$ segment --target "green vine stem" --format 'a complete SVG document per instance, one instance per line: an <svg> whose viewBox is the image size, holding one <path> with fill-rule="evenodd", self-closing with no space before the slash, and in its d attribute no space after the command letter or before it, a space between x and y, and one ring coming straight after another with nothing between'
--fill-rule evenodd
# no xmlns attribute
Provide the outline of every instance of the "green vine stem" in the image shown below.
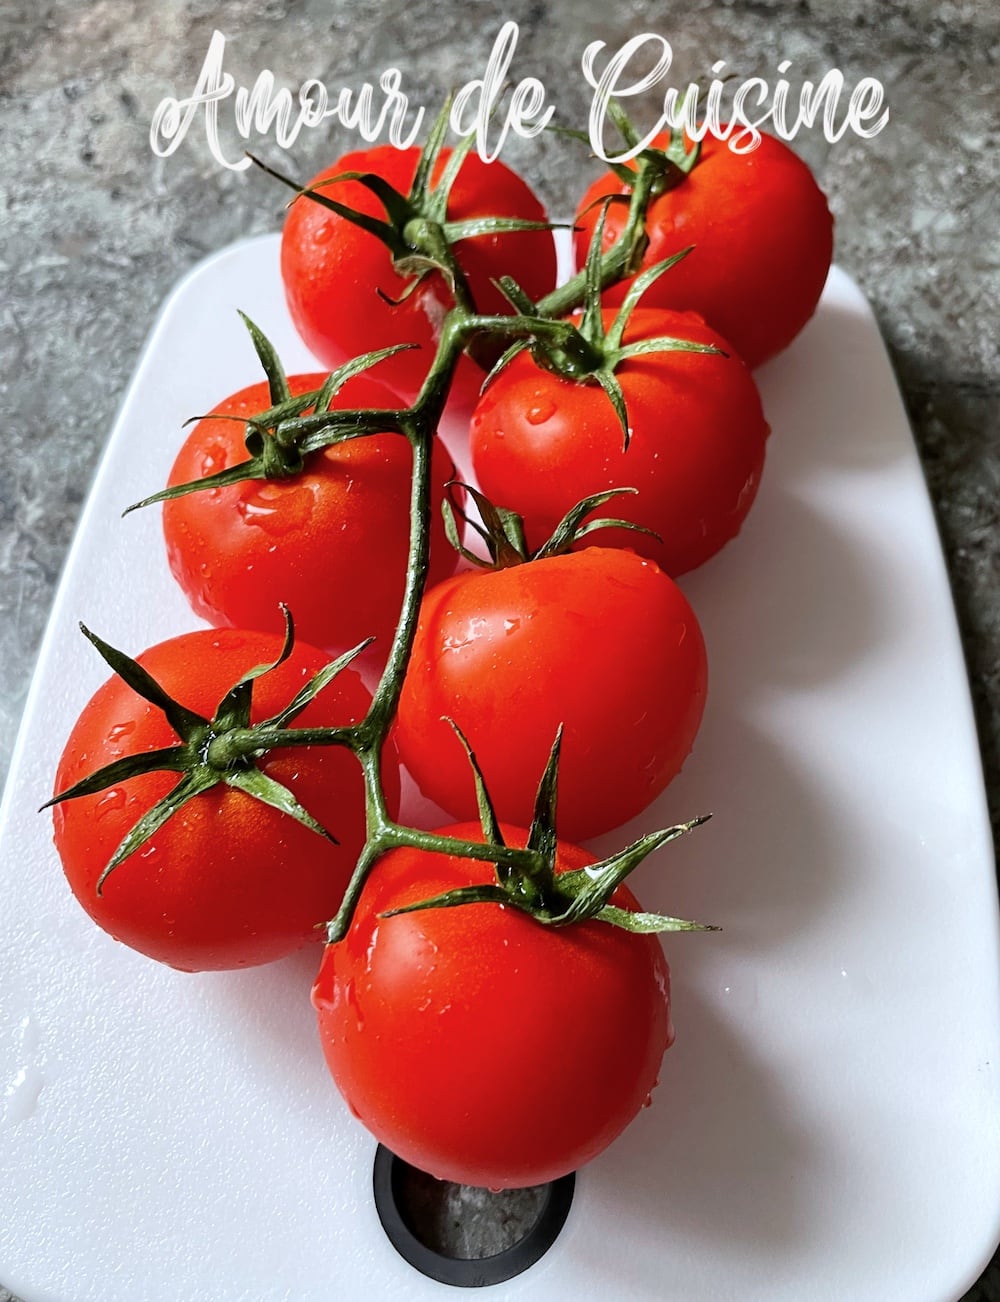
<svg viewBox="0 0 1000 1302"><path fill-rule="evenodd" d="M327 940L333 944L345 936L366 879L384 853L403 847L490 862L497 866L497 883L476 898L498 900L527 911L541 923L559 926L593 917L633 931L702 930L700 924L658 915L629 913L608 902L627 874L651 852L703 822L702 818L648 835L582 873L555 873L555 797L560 739L556 740L539 787L534 820L525 849L504 845L476 759L462 737L476 780L485 841L467 841L402 825L388 811L382 780L382 752L395 715L412 649L428 571L431 504L430 462L433 444L460 356L477 337L571 347L577 331L560 317L583 305L598 280L602 287L636 271L646 245L645 218L663 169L638 157L627 220L616 242L582 271L527 310L506 315L480 314L473 309L453 246L467 233L446 222L443 197L428 205L426 187L431 168L427 160L417 173L423 207L412 275L419 278L438 270L454 290L454 305L443 319L437 351L412 407L400 411L324 410L339 381L332 375L322 389L289 400L280 366L260 332L247 322L271 385L272 408L248 425L248 450L261 459L271 438L280 438L286 459L344 440L391 428L407 439L412 451L409 551L401 612L389 653L364 720L348 728L295 728L287 717L248 727L248 705L234 715L189 724L192 751L210 731L212 750L197 753L213 780L233 781L271 748L335 744L351 749L362 767L365 787L367 839L336 917L327 924ZM393 196L377 178L365 178L386 205L389 222L413 196ZM104 875L144 842L137 824ZM321 194L301 188L295 200L333 204ZM426 153L439 152L444 132L436 127ZM465 141L450 159L447 182L452 182ZM374 362L359 359L341 368L345 376ZM475 901L458 898L424 902L439 907ZM406 261L406 249L392 248L397 268ZM82 794L82 783L48 803ZM411 211L403 228L404 237L415 233ZM212 487L211 479L172 492ZM147 497L139 506L164 499L166 492ZM371 227L375 220L358 214L358 224ZM315 688L317 692L335 675L332 669ZM352 220L350 211L337 204L338 214ZM100 773L85 781L89 794Z"/></svg>

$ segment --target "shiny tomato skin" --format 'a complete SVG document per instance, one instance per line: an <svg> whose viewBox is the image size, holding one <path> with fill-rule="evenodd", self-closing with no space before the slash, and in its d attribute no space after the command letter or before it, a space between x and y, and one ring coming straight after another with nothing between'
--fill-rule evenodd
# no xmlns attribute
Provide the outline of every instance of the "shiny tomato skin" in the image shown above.
<svg viewBox="0 0 1000 1302"><path fill-rule="evenodd" d="M400 434L388 433L355 439L312 455L301 473L287 479L245 481L227 487L196 492L164 503L163 525L170 568L196 613L214 626L282 630L281 602L291 610L298 635L311 644L339 653L374 635L377 654L386 655L401 610L409 542L409 506L412 460L409 444ZM193 428L174 463L168 483L174 485L199 479L247 460L243 424L213 415L250 417L270 407L267 383L258 383L229 397ZM432 463L431 542L431 582L453 573L458 558L445 537L441 514L444 486L456 473L444 446L435 440ZM360 375L344 386L333 402L336 408L397 406L393 395L373 378ZM322 386L324 375L305 373L288 379L294 395Z"/></svg>
<svg viewBox="0 0 1000 1302"><path fill-rule="evenodd" d="M340 842L336 846L278 811L222 783L192 799L141 848L110 873L98 897L96 881L119 844L141 815L171 789L179 775L164 772L134 777L102 793L70 800L53 807L55 844L74 895L100 927L135 950L182 970L229 969L272 961L322 938L317 926L334 915L365 837L364 796L359 764L343 747L275 750L259 763L263 770L294 792L300 803ZM282 640L268 633L210 629L184 634L154 646L138 660L180 703L209 718L226 692L250 668L276 659ZM120 678L113 677L88 701L71 732L58 767L54 790L60 791L121 756L178 744L178 739L160 711L137 696ZM301 641L284 664L255 682L253 721L277 713L329 658ZM297 719L299 726L348 724L363 717L371 697L354 670L348 668ZM398 802L398 778L394 765L385 764L391 802Z"/></svg>
<svg viewBox="0 0 1000 1302"><path fill-rule="evenodd" d="M574 383L539 367L527 352L519 354L481 397L470 422L471 448L477 479L488 497L524 516L530 546L541 547L565 513L586 496L615 487L635 487L637 495L615 497L593 515L625 519L649 528L659 537L628 530L603 530L593 538L602 546L632 547L675 577L700 565L738 533L756 495L763 467L768 428L753 377L731 346L695 314L639 308L631 315L624 343L667 335L717 347L727 356L674 351L626 359L615 372L624 394L631 440L625 450L621 424L605 392L594 383Z"/></svg>
<svg viewBox="0 0 1000 1302"><path fill-rule="evenodd" d="M544 927L513 908L479 904L380 917L387 910L465 885L496 880L493 865L399 848L380 861L365 888L346 940L326 948L313 993L323 1048L332 1074L353 1113L390 1150L417 1168L456 1183L497 1188L537 1185L573 1171L603 1152L648 1101L672 1036L668 968L658 939L591 922L556 929ZM559 843L558 870L581 868L595 861L577 846ZM446 835L481 842L478 823L441 829ZM509 845L525 845L526 833L506 825L503 838ZM613 902L634 911L636 899L622 887Z"/></svg>
<svg viewBox="0 0 1000 1302"><path fill-rule="evenodd" d="M752 369L784 349L812 316L826 281L833 252L833 218L808 166L782 141L763 133L759 147L747 154L735 154L725 142L707 134L698 161L686 179L654 200L647 215L649 243L642 266L653 265L694 244L692 252L651 286L642 299L645 306L695 310L729 341ZM575 241L577 257L582 266L604 195L627 193L625 185L610 171L590 185L577 212ZM626 205L613 204L607 212L604 240L609 246L625 222ZM609 305L620 303L630 282L625 280L611 287L604 296ZM665 148L670 138L658 137L652 145Z"/></svg>
<svg viewBox="0 0 1000 1302"><path fill-rule="evenodd" d="M406 402L413 400L429 368L438 342L442 320L454 301L442 276L433 274L400 303L409 282L393 270L390 252L376 237L304 196L292 204L283 229L281 267L290 314L302 338L317 358L331 368L358 354L400 343L418 344L420 348L400 354L382 364L381 373ZM532 298L540 298L555 286L555 250L551 231L539 231L475 237L458 243L454 250L480 312L510 313L511 307L491 282L505 274L513 275ZM465 160L452 189L448 206L449 221L489 215L546 221L544 208L523 180L501 162L487 164L473 151ZM379 145L341 157L310 183L351 171L376 173L406 194L414 177L419 150ZM357 181L339 181L321 191L329 198L384 221L384 207ZM456 406L470 408L486 375L479 366L464 355L459 362L451 396ZM437 173L451 151L443 149Z"/></svg>
<svg viewBox="0 0 1000 1302"><path fill-rule="evenodd" d="M559 724L564 725L558 794L558 832L576 842L614 829L644 810L680 769L693 744L703 712L707 682L706 650L696 616L679 588L650 561L624 549L593 548L496 571L460 573L425 594L410 664L401 695L396 733L402 759L425 795L458 819L476 817L475 789L469 763L447 719L457 722L474 750L499 817L521 826L530 824L536 789Z"/></svg>

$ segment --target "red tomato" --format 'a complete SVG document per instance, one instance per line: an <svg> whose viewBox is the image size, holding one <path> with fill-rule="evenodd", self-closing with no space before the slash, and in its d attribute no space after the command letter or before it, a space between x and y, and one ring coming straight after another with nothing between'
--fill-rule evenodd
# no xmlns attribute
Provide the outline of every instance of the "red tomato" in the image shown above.
<svg viewBox="0 0 1000 1302"><path fill-rule="evenodd" d="M382 364L382 375L408 402L415 396L433 359L444 315L454 303L450 291L440 274L429 275L402 303L386 302L400 299L409 284L393 270L390 252L377 238L306 197L291 205L282 236L281 266L291 316L301 336L317 358L331 369L355 355L400 343L420 344L419 351L403 352ZM504 274L512 275L533 299L553 289L557 267L551 231L529 231L477 237L460 242L455 250L479 311L510 313L510 306L491 282ZM544 222L545 211L528 186L500 161L488 165L474 152L467 157L452 188L448 206L449 221L496 215ZM419 151L382 145L343 156L310 183L348 171L375 172L406 194L414 177ZM342 181L321 190L326 197L384 221L383 205L359 182ZM461 358L451 396L460 404L471 406L485 377L483 371L467 357ZM451 151L442 150L437 173Z"/></svg>
<svg viewBox="0 0 1000 1302"><path fill-rule="evenodd" d="M536 789L559 724L565 725L558 788L558 831L571 840L583 840L615 828L642 811L677 773L690 750L702 716L707 676L704 642L694 613L678 587L651 562L629 551L596 547L500 570L461 573L426 593L399 709L397 733L401 756L424 794L457 818L476 817L475 782L465 753L446 718L456 721L476 754L499 817L524 826L530 822Z"/></svg>
<svg viewBox="0 0 1000 1302"><path fill-rule="evenodd" d="M642 299L645 306L696 310L733 345L750 367L755 367L786 347L812 316L823 288L832 258L833 220L824 197L806 164L782 142L764 133L759 147L749 154L736 154L714 136L705 137L699 159L685 180L653 201L648 216L649 245L643 259L644 267L662 261L693 243L694 251L652 285ZM600 210L599 200L606 195L627 193L626 186L610 171L592 184L583 197L576 220L576 247L581 266ZM607 212L604 241L607 248L624 225L626 206L614 203ZM630 282L626 280L604 292L608 304L620 303ZM654 139L653 147L667 148L669 136Z"/></svg>
<svg viewBox="0 0 1000 1302"><path fill-rule="evenodd" d="M164 503L163 524L170 567L196 613L213 625L279 631L283 625L278 602L288 605L304 640L340 652L373 635L384 658L400 615L409 543L409 506L412 459L409 445L401 435L389 433L355 439L312 455L301 473L283 480L249 480L223 488L192 493ZM208 417L195 426L179 453L168 480L171 485L193 481L247 460L243 426L239 422ZM444 536L440 505L445 483L454 476L454 466L442 445L435 443L433 454L431 581L453 573L458 558ZM374 379L360 375L343 386L333 407L396 407L394 396ZM212 413L250 417L271 407L267 383L259 383L228 398ZM324 375L306 374L288 379L293 396L322 386Z"/></svg>
<svg viewBox="0 0 1000 1302"><path fill-rule="evenodd" d="M272 961L322 937L316 926L334 916L365 838L364 797L360 766L341 746L274 750L258 766L293 792L302 806L340 842L336 846L287 815L222 783L191 799L143 846L111 872L98 896L96 882L122 840L142 815L176 784L179 774L159 772L131 778L105 791L54 806L55 844L73 892L89 915L115 938L149 956L184 970L235 968ZM203 630L178 636L146 651L138 660L174 698L209 719L223 697L248 668L277 659L282 639L257 632ZM179 740L161 713L115 676L85 706L67 742L56 775L57 792L122 756L176 745ZM298 642L288 660L254 684L252 723L274 715L328 660L322 652ZM343 725L363 718L371 696L351 668L342 672L297 719L296 726ZM398 800L398 779L393 765L385 765L392 802Z"/></svg>
<svg viewBox="0 0 1000 1302"><path fill-rule="evenodd" d="M524 516L530 546L540 547L566 513L581 499L613 487L636 487L637 496L617 496L594 514L626 519L652 529L663 541L635 531L609 531L596 535L601 545L633 547L674 577L702 563L738 532L758 490L768 430L753 377L739 357L672 351L626 359L614 372L624 394L631 440L625 451L622 427L606 394L597 384L567 381L538 366L527 351L517 356L480 399L471 420L471 449L477 478L487 496ZM672 335L732 352L728 343L693 314L640 308L632 313L623 342Z"/></svg>
<svg viewBox="0 0 1000 1302"><path fill-rule="evenodd" d="M382 859L367 883L346 939L326 949L313 994L326 1061L350 1108L377 1139L405 1161L444 1180L493 1188L530 1186L552 1180L585 1164L605 1149L647 1102L672 1037L668 970L659 940L594 922L547 929L514 908L487 903L380 917L380 913L462 886L496 880L493 865L400 848ZM579 869L595 861L584 851L560 841L556 870ZM477 823L442 829L465 840L483 840ZM638 907L630 891L620 888L613 903L633 910ZM504 826L504 840L523 847L526 833Z"/></svg>

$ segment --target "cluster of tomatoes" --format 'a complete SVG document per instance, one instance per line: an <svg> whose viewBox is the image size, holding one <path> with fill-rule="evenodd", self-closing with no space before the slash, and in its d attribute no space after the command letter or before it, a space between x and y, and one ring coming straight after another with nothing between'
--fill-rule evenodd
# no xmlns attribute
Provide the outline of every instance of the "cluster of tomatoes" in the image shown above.
<svg viewBox="0 0 1000 1302"><path fill-rule="evenodd" d="M328 373L287 376L258 326L246 322L267 379L227 398L187 436L161 499L169 567L208 628L161 643L134 660L87 634L117 674L89 702L70 735L56 776L55 841L74 894L113 937L181 970L228 968L274 960L329 932L313 996L328 1064L352 1111L394 1152L433 1174L470 1184L516 1187L556 1178L600 1153L648 1100L671 1036L668 968L656 932L695 925L643 912L623 881L636 862L693 824L654 833L599 862L574 844L618 827L645 809L679 770L694 743L706 694L706 653L696 616L673 579L705 561L737 533L758 489L768 429L750 368L786 346L813 312L829 268L832 228L826 204L805 166L777 140L741 157L718 142L666 138L595 183L581 201L575 229L580 274L557 290L552 230L532 190L506 166L443 147L441 123L422 152L381 147L343 157L295 198L283 233L282 270L293 322ZM477 489L454 485L454 464L434 432L446 407L466 414ZM399 823L400 763L456 824L424 830ZM373 691L356 667L362 651L380 667Z"/></svg>

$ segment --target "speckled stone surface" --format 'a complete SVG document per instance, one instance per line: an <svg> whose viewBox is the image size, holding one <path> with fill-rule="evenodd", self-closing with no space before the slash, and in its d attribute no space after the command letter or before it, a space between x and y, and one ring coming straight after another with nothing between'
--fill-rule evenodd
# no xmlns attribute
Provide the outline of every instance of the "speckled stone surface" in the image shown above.
<svg viewBox="0 0 1000 1302"><path fill-rule="evenodd" d="M416 103L431 105L482 66L503 18L521 23L516 73L541 77L565 122L583 122L589 98L578 64L585 43L599 37L617 46L630 34L655 29L673 42L677 80L701 76L720 58L739 76L772 76L781 57L814 77L838 65L849 82L875 74L886 86L892 122L876 140L827 144L818 133L800 136L796 146L814 168L837 216L837 259L868 293L889 346L937 508L973 685L994 827L1000 823L1000 396L996 323L1000 315L996 203L998 172L996 87L1000 20L993 0L894 0L883 4L689 0L684 5L642 0L438 0L96 0L0 0L0 380L4 417L0 456L0 769L6 764L59 571L104 440L157 308L177 278L205 255L242 236L278 227L283 199L263 177L222 171L196 131L172 159L155 160L147 143L149 120L160 98L192 86L214 27L229 37L228 67L248 84L266 66L293 85L312 74L331 86L354 85L398 64ZM512 141L504 157L530 171L553 213L569 213L580 186L580 155L552 137L533 142ZM304 133L290 157L268 144L267 157L307 176L357 138L321 130ZM995 1263L968 1298L1000 1300L1000 1267Z"/></svg>

